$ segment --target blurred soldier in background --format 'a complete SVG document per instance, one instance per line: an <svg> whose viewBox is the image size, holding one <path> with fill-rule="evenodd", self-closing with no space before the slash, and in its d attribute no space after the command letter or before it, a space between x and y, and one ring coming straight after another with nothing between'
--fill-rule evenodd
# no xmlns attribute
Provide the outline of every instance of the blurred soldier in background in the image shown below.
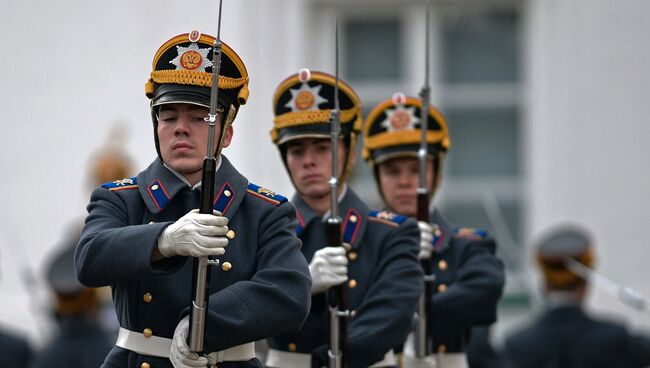
<svg viewBox="0 0 650 368"><path fill-rule="evenodd" d="M79 238L80 227L76 227L76 231L71 231L68 236L58 248L58 253L54 258L47 271L47 280L55 296L54 315L58 323L59 331L36 355L32 368L95 368L100 366L112 346L112 337L103 328L97 319L101 303L98 289L87 288L80 284L76 277L74 269L74 251Z"/></svg>
<svg viewBox="0 0 650 368"><path fill-rule="evenodd" d="M419 222L421 236L419 258L430 262L432 267L432 295L427 296L431 301L430 308L427 312L427 324L437 367L443 368L467 367L467 359L464 352L472 327L488 325L496 321L496 307L504 285L504 271L502 262L495 255L495 242L487 237L485 231L455 227L446 221L437 209L433 209L430 222ZM445 119L435 107L431 106L425 125L421 115L421 100L396 93L393 98L382 102L372 110L366 120L364 128L364 157L369 163L387 209L414 218L417 211L417 190L419 183L419 164L417 153L420 146L422 126L427 126L427 152L426 179L430 197L433 198L441 182L445 155L451 144Z"/></svg>
<svg viewBox="0 0 650 368"><path fill-rule="evenodd" d="M12 331L5 329L0 326L0 351L1 361L0 365L4 368L28 368L33 357L32 354L32 350L27 340L23 337L16 334Z"/></svg>
<svg viewBox="0 0 650 368"><path fill-rule="evenodd" d="M207 122L211 97L212 70L217 64L213 58L215 38L195 31L170 38L154 55L150 78L145 85L145 92L150 101L155 145L158 157L136 177L117 180L99 186L92 193L85 225L75 255L76 275L84 285L94 287L110 285L120 325L118 340L101 367L138 368L163 367L202 367L218 364L220 368L263 367L255 357L254 341L300 327L308 313L311 282L307 264L300 251L300 241L295 235L296 218L295 209L284 197L249 182L221 152L221 148L228 147L233 136L233 123L241 106L248 101L248 74L243 61L227 44L221 43L216 120L213 137ZM205 309L204 355L190 350L187 337L190 331L189 310L193 289L193 262L196 257L215 257L209 285L209 303ZM216 170L214 210L212 214L199 213L203 162L206 157L209 138L215 145Z"/></svg>
<svg viewBox="0 0 650 368"><path fill-rule="evenodd" d="M587 267L592 268L595 262L595 254L593 240L589 232L581 226L573 225L560 225L551 228L539 238L535 246L537 263L541 270L544 283L544 295L547 305L543 314L530 326L508 337L505 346L505 359L509 368L597 368L604 367L629 368L650 366L650 337L631 334L621 324L592 318L585 313L583 305L588 289L588 282L571 271L567 261L572 259Z"/></svg>
<svg viewBox="0 0 650 368"><path fill-rule="evenodd" d="M58 330L50 341L37 354L32 368L61 367L98 368L110 350L119 326L116 319L110 295L110 288L87 288L80 284L76 277L74 267L74 252L80 236L83 220L65 230L62 241L56 248L56 252L46 271L46 278L54 297L53 314L57 323ZM132 164L122 148L124 140L122 126L113 125L108 141L91 157L88 181L93 188L103 183L124 178L130 175Z"/></svg>
<svg viewBox="0 0 650 368"><path fill-rule="evenodd" d="M330 121L331 112L335 107L334 95L336 78L328 74L304 69L280 83L274 94L273 105L275 116L271 137L277 146L297 193L292 200L297 207L299 223L297 233L303 242L302 251L309 264L312 280L312 306L308 319L301 330L276 336L268 340L269 350L266 364L271 367L323 367L328 365L329 323L326 291L334 286L343 284L348 301L347 308L356 312L349 322L349 367L395 367L396 361L392 348L403 342L407 336L421 287L421 270L417 261L418 243L418 230L415 221L384 211L372 211L345 182L356 159L356 143L362 121L360 100L351 87L342 81L338 81L339 91L341 134L337 150L339 187L338 197L344 247L329 247L325 221L329 216L332 192L329 183L332 173L333 152Z"/></svg>

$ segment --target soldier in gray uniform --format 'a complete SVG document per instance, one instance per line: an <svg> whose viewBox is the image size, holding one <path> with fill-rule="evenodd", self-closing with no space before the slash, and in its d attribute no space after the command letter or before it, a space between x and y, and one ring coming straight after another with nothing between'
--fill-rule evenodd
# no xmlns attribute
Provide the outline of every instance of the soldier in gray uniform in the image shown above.
<svg viewBox="0 0 650 368"><path fill-rule="evenodd" d="M2 368L28 368L33 358L33 352L31 346L26 338L7 329L0 325L0 356L2 356ZM9 302L6 298L3 302Z"/></svg>
<svg viewBox="0 0 650 368"><path fill-rule="evenodd" d="M69 367L84 368L94 368L99 367L112 347L112 340L108 332L104 330L99 321L100 304L99 289L87 288L80 284L76 277L74 267L74 252L79 239L80 226L75 226L65 237L47 270L47 280L55 296L54 314L59 326L58 331L48 343L38 351L31 368L65 368Z"/></svg>
<svg viewBox="0 0 650 368"><path fill-rule="evenodd" d="M504 271L502 262L495 255L495 243L481 230L454 227L436 210L432 211L430 223L419 221L421 236L419 259L431 262L433 282L427 319L429 336L432 340L432 346L438 368L467 367L467 360L464 352L472 327L492 324L496 319L496 307L504 285ZM412 217L416 215L417 204L416 193L419 183L419 164L417 153L420 146L422 124L420 99L409 97L397 92L393 97L377 105L367 117L364 128L364 157L369 163L387 209ZM426 120L428 159L426 178L430 195L433 199L442 178L442 164L450 143L446 120L436 108L431 106Z"/></svg>
<svg viewBox="0 0 650 368"><path fill-rule="evenodd" d="M76 272L80 282L91 287L110 285L120 326L118 340L101 367L198 367L218 364L220 368L264 366L255 358L254 341L301 327L309 310L311 283L308 266L300 250L300 241L295 235L296 220L295 209L284 197L252 183L237 171L224 155L217 155L214 214L198 214L201 173L208 140L208 125L205 120L209 105L214 37L195 31L174 37L162 45L155 54L151 76L144 89L150 99L157 158L137 176L104 184L93 191L88 209L88 214L75 255ZM239 109L248 100L248 75L242 59L223 42L218 101L220 110L214 139L224 147L229 146L232 136L232 123ZM212 270L204 340L205 356L190 352L187 344L189 307L192 293L193 257L213 256L220 262Z"/></svg>
<svg viewBox="0 0 650 368"><path fill-rule="evenodd" d="M595 251L592 237L584 227L571 224L565 224L550 228L536 241L535 250L537 262L543 277L546 308L540 317L530 325L512 334L505 340L505 366L515 368L623 368L650 367L650 336L630 333L621 323L593 318L584 311L583 304L588 288L588 281L574 273L567 265L567 260L571 259L591 269L595 262Z"/></svg>
<svg viewBox="0 0 650 368"><path fill-rule="evenodd" d="M348 300L348 308L356 312L349 322L349 367L394 367L396 363L392 348L404 341L408 333L421 286L421 270L417 261L418 243L418 228L413 220L385 211L372 211L344 181L356 157L355 146L361 123L361 104L355 92L344 81L339 81L341 136L337 154L340 182L338 197L343 240L347 247L328 247L325 222L330 206L330 187L328 183L332 173L332 151L329 120L334 104L335 77L325 73L304 69L280 83L275 92L273 104L275 115L272 139L277 146L297 192L293 200L297 208L299 224L296 231L303 242L302 252L309 263L312 280L312 306L308 319L301 330L276 336L268 340L269 350L267 365L271 367L323 367L328 365L329 323L326 292L330 287L343 284Z"/></svg>

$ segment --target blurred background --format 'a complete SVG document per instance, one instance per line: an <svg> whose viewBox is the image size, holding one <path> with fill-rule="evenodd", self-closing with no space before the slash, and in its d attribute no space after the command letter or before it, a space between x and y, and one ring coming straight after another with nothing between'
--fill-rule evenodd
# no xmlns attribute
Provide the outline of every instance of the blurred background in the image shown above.
<svg viewBox="0 0 650 368"><path fill-rule="evenodd" d="M650 45L645 38L650 32L650 2L643 0L432 0L431 70L432 101L448 118L452 141L442 188L434 200L452 222L486 229L497 238L508 273L506 291L499 307L500 319L491 333L497 346L507 333L529 319L539 306L537 276L528 251L531 239L548 226L569 220L591 227L597 239L598 269L608 278L650 296L650 225L650 173L648 166L650 127ZM0 207L0 326L19 332L37 347L52 335L51 296L43 275L59 243L82 221L91 188L90 167L97 154L116 151L131 158L134 176L156 157L148 101L143 93L155 51L169 37L196 29L216 36L218 0L79 2L79 0L5 2L0 17L0 81L0 108L4 133L0 150ZM424 81L425 8L422 0L223 0L222 38L244 59L250 75L250 100L236 119L234 143L223 152L251 181L289 196L294 192L268 133L272 124L271 94L282 79L304 67L334 73L334 19L340 24L340 74L360 95L366 112L398 90L416 97ZM626 307L616 296L594 288L588 304L595 313L614 315L634 328L650 330L650 314ZM374 206L380 206L375 184L365 163L359 160L351 180L357 191Z"/></svg>

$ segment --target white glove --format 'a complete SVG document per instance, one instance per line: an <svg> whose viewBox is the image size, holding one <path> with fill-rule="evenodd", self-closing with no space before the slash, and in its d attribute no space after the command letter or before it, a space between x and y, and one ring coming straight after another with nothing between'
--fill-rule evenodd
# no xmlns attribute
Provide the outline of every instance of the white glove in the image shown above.
<svg viewBox="0 0 650 368"><path fill-rule="evenodd" d="M225 253L225 248L229 241L225 235L228 231L228 219L222 216L220 212L214 210L213 214L201 214L198 209L194 209L167 227L161 234L158 239L158 247L159 251L164 257L181 256L189 256L196 257L221 255Z"/></svg>
<svg viewBox="0 0 650 368"><path fill-rule="evenodd" d="M323 292L333 286L338 285L344 282L348 279L347 272L347 268L348 260L346 256L346 251L344 247L330 247L328 246L316 251L309 265L309 268L312 280L312 285L311 294L317 294Z"/></svg>
<svg viewBox="0 0 650 368"><path fill-rule="evenodd" d="M187 339L189 331L189 315L181 319L174 332L170 353L170 361L175 368L200 367L207 367L209 363L208 358L201 356L195 352L191 352L187 343Z"/></svg>
<svg viewBox="0 0 650 368"><path fill-rule="evenodd" d="M432 240L433 242L433 232L431 224L427 222L422 221L418 221L418 225L420 230L420 250L418 256L419 259L430 259L432 255L433 247Z"/></svg>

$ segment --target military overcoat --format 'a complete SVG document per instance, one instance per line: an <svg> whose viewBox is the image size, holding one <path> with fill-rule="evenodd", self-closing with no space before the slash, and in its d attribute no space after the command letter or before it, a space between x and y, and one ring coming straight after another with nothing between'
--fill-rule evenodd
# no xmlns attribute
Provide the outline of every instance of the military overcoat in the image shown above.
<svg viewBox="0 0 650 368"><path fill-rule="evenodd" d="M372 211L348 186L340 202L339 211L342 221L343 240L351 245L348 255L348 281L345 285L349 309L354 310L356 315L349 321L349 368L367 367L382 359L391 348L403 342L408 334L422 285L421 270L417 257L419 246L419 231L416 223L411 219L384 211ZM269 347L278 350L311 354L313 367L327 366L327 352L329 344L329 320L326 293L313 295L310 314L302 329L296 332L283 334L269 339ZM316 251L327 245L326 225L323 217L318 215L297 195L292 201L297 206L299 225L297 231L303 242L302 252L309 262Z"/></svg>
<svg viewBox="0 0 650 368"><path fill-rule="evenodd" d="M488 325L496 321L496 305L501 296L505 280L503 262L495 256L495 242L480 231L455 228L435 209L430 220L434 228L434 250L431 261L433 280L431 303L428 319L429 332L433 342L433 351L455 353L464 351L471 327L479 325Z"/></svg>
<svg viewBox="0 0 650 368"><path fill-rule="evenodd" d="M111 286L120 327L137 332L147 331L158 337L171 338L180 319L187 314L192 292L193 258L176 256L152 264L151 257L159 236L165 228L192 209L198 208L199 190L191 187L156 159L148 168L133 178L106 184L94 190L88 209L88 215L75 256L75 265L79 280L88 287ZM295 236L296 218L294 206L281 196L252 184L233 167L223 154L216 176L214 207L228 217L231 238L223 256L217 257L220 264L212 269L208 312L206 318L205 351L212 352L251 342L300 327L309 310L311 281L307 264L300 250L300 240ZM105 367L141 367L144 362L151 367L172 367L167 358L143 355L115 346L105 361ZM219 367L262 367L257 358L246 362L224 362Z"/></svg>

